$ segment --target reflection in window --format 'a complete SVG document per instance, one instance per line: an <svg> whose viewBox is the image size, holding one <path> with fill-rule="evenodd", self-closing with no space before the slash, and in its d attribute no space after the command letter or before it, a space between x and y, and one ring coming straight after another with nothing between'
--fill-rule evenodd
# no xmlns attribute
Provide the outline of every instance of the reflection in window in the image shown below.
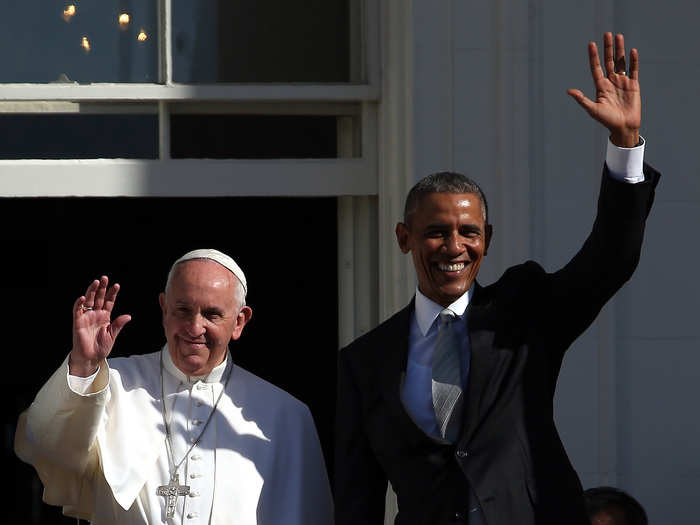
<svg viewBox="0 0 700 525"><path fill-rule="evenodd" d="M293 158L333 158L337 156L337 125L335 116L261 115L198 115L171 115L171 157L176 158L266 159Z"/></svg>
<svg viewBox="0 0 700 525"><path fill-rule="evenodd" d="M308 0L292 2L288 0L173 0L173 74L175 82L190 83L236 82L348 82L357 80L350 76L350 33L359 31L358 27L351 28L350 11L359 9L360 0Z"/></svg>
<svg viewBox="0 0 700 525"><path fill-rule="evenodd" d="M54 159L123 158L156 159L158 154L158 121L156 115L39 114L6 114L0 116L0 159Z"/></svg>
<svg viewBox="0 0 700 525"><path fill-rule="evenodd" d="M60 82L158 82L157 0L104 0L90 1L22 0L3 3L2 17L0 21L0 47L4 54L0 71L0 83L28 82L35 83ZM148 38L138 38L142 31Z"/></svg>

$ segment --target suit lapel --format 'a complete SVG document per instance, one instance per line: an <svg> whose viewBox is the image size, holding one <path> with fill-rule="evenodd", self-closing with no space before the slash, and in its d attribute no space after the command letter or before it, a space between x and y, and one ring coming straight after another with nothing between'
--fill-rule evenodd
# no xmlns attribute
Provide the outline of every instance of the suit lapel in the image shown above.
<svg viewBox="0 0 700 525"><path fill-rule="evenodd" d="M382 363L383 397L392 415L392 420L400 426L399 434L403 440L409 440L415 443L423 443L427 440L440 444L449 444L447 442L426 434L415 422L406 409L401 398L401 392L404 384L408 359L410 323L415 307L415 297L409 305L399 312L391 321L387 328L383 343L385 347L384 359Z"/></svg>
<svg viewBox="0 0 700 525"><path fill-rule="evenodd" d="M465 405L464 430L459 441L464 444L469 441L483 418L481 401L489 382L495 362L493 348L494 332L492 327L488 326L487 319L488 302L482 288L476 283L474 296L467 309L467 316L470 350L470 366Z"/></svg>

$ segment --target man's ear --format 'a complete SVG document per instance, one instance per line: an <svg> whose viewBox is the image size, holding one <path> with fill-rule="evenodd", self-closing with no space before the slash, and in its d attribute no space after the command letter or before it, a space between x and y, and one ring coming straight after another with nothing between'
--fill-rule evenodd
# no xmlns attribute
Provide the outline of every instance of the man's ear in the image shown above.
<svg viewBox="0 0 700 525"><path fill-rule="evenodd" d="M164 320L167 310L166 299L164 291L159 294L159 302L162 312L162 316Z"/></svg>
<svg viewBox="0 0 700 525"><path fill-rule="evenodd" d="M493 229L491 224L487 224L485 228L485 244L484 255L487 255L488 249L489 248L493 233Z"/></svg>
<svg viewBox="0 0 700 525"><path fill-rule="evenodd" d="M237 340L241 335L245 326L250 320L252 316L252 309L247 306L243 306L237 316L235 325L231 336L231 340Z"/></svg>
<svg viewBox="0 0 700 525"><path fill-rule="evenodd" d="M406 254L410 252L409 240L410 234L407 226L404 223L398 222L395 231L398 245L403 253Z"/></svg>

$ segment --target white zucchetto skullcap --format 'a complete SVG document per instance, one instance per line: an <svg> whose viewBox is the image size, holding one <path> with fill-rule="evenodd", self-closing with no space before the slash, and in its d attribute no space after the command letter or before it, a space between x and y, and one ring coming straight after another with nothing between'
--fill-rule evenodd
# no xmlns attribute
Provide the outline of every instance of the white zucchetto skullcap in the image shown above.
<svg viewBox="0 0 700 525"><path fill-rule="evenodd" d="M220 264L232 272L238 279L242 285L244 290L244 294L247 294L247 284L245 276L243 272L236 262L229 256L217 250L211 249L197 249L187 253L178 259L172 266L173 268L178 264L193 259L207 259L212 260Z"/></svg>

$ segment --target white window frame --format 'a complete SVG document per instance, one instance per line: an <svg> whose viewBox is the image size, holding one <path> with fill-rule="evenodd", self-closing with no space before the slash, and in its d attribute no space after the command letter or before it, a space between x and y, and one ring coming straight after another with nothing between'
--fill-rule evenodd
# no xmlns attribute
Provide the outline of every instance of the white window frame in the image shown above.
<svg viewBox="0 0 700 525"><path fill-rule="evenodd" d="M142 106L146 103L156 104L159 121L159 150L157 160L123 159L0 160L0 197L63 196L139 197L162 196L315 196L376 195L378 190L377 106L380 96L379 37L379 1L366 0L361 3L361 43L351 43L351 48L360 50L360 57L352 57L351 64L364 74L360 83L334 84L239 84L197 85L174 83L172 77L171 0L159 0L159 84L100 83L88 85L58 84L0 84L0 113L16 112L94 112L96 103L108 112L110 104ZM169 117L171 105L185 103L207 105L224 101L227 105L226 113L249 113L256 110L271 114L332 114L329 110L337 109L339 117L351 115L357 118L361 138L360 156L351 158L313 159L238 160L170 159Z"/></svg>

